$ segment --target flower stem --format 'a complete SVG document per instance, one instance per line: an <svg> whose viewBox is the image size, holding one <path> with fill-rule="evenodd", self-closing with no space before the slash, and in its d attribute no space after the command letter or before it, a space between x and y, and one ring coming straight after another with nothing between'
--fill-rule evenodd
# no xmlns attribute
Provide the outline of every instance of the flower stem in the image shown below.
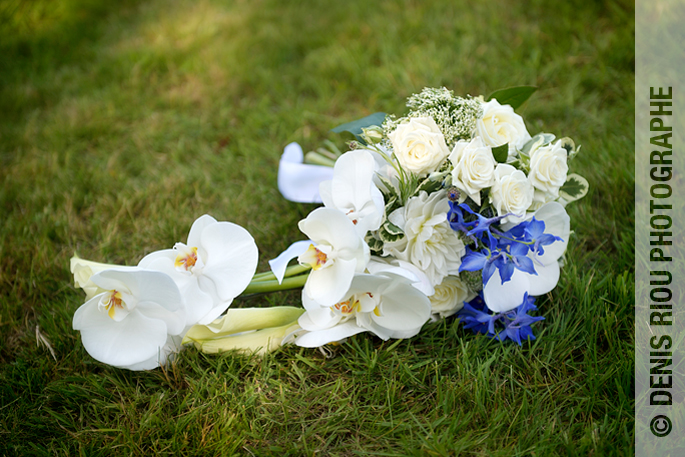
<svg viewBox="0 0 685 457"><path fill-rule="evenodd" d="M297 264L299 265L293 265L287 268L286 269L284 277L285 278L291 277L307 271L312 268L308 266L304 266ZM276 280L276 276L270 271L266 272L258 273L253 276L251 283L257 282L266 281Z"/></svg>
<svg viewBox="0 0 685 457"><path fill-rule="evenodd" d="M259 293L275 292L276 291L294 289L303 287L309 275L309 273L284 278L280 285L276 279L270 280L252 281L241 295L245 295Z"/></svg>

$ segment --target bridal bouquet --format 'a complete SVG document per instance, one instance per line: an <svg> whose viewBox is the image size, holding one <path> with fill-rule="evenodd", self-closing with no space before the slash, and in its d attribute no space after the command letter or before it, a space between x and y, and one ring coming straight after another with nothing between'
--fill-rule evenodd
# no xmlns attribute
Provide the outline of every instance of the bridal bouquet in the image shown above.
<svg viewBox="0 0 685 457"><path fill-rule="evenodd" d="M145 256L136 267L122 267L72 259L75 282L87 293L87 301L74 315L74 328L81 331L84 347L96 359L114 366L132 369L150 369L162 364L184 344L192 344L206 352L239 349L267 351L288 343L311 348L337 342L365 331L384 339L415 337L426 322L456 315L466 328L502 341L510 339L519 344L535 338L530 325L544 317L528 314L537 310L534 298L553 290L559 280L560 266L570 233L570 220L564 205L585 195L588 187L586 179L568 172L568 162L578 151L572 140L543 132L531 136L516 109L528 98L535 88L519 87L496 92L487 98L458 97L448 90L427 88L407 100L408 111L402 118L378 113L334 129L356 136L344 154L331 143L302 159L302 151L296 143L286 147L279 171L279 190L290 200L324 203L298 224L303 237L270 263L272 272L255 274L258 249L249 233L237 225L202 215L192 226L186 243ZM235 296L302 287L302 307L234 308L226 312Z"/></svg>

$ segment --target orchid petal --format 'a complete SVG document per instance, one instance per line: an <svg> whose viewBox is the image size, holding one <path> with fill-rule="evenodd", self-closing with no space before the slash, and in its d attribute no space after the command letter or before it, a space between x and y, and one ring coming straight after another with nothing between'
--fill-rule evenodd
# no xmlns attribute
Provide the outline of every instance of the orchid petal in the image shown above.
<svg viewBox="0 0 685 457"><path fill-rule="evenodd" d="M228 222L219 222L206 226L201 233L201 244L208 251L202 276L213 281L218 297L225 302L231 300L245 289L252 279L258 263L258 250L254 240L248 231L238 225Z"/></svg>
<svg viewBox="0 0 685 457"><path fill-rule="evenodd" d="M218 308L218 313L214 313L210 314L214 307L214 300L210 294L201 289L197 278L188 272L179 272L174 265L174 261L179 252L173 249L153 252L149 254L140 261L139 267L164 273L171 277L177 286L186 303L186 321L189 326L199 323L204 324L209 323L225 310L227 306Z"/></svg>
<svg viewBox="0 0 685 457"><path fill-rule="evenodd" d="M542 220L545 224L545 233L560 237L562 241L556 241L544 247L544 254L537 259L544 263L549 263L560 258L566 250L570 233L570 218L562 205L556 202L551 202L544 205L535 212L535 219Z"/></svg>
<svg viewBox="0 0 685 457"><path fill-rule="evenodd" d="M351 322L345 322L328 329L308 332L296 338L294 342L297 346L313 348L322 346L326 344L339 341L367 330Z"/></svg>
<svg viewBox="0 0 685 457"><path fill-rule="evenodd" d="M368 272L374 275L385 274L389 273L401 276L411 281L413 287L425 294L426 296L430 296L434 294L435 290L428 277L422 270L410 263L402 260L393 259L392 263L388 263L382 258L373 256L367 266Z"/></svg>
<svg viewBox="0 0 685 457"><path fill-rule="evenodd" d="M383 295L382 309L380 316L372 313L371 318L373 321L382 327L390 330L391 338L397 332L402 332L405 338L408 331L413 337L430 318L430 301L426 295L405 283L398 283L392 292L387 289Z"/></svg>
<svg viewBox="0 0 685 457"><path fill-rule="evenodd" d="M155 355L144 361L122 367L129 370L134 371L150 370L165 365L167 361L172 360L176 353L180 352L182 345L181 343L182 337L178 335L167 335L167 341Z"/></svg>
<svg viewBox="0 0 685 457"><path fill-rule="evenodd" d="M323 329L331 328L340 322L342 318L342 316L335 313L329 308L316 307L314 308L306 308L306 312L299 319L299 324L304 330L311 331L317 331Z"/></svg>
<svg viewBox="0 0 685 457"><path fill-rule="evenodd" d="M538 274L536 276L528 275L530 284L529 295L534 296L542 295L549 292L555 288L558 282L560 275L560 269L558 261L555 260L547 265L535 265L535 268Z"/></svg>
<svg viewBox="0 0 685 457"><path fill-rule="evenodd" d="M206 248L202 243L202 232L208 227L217 223L216 219L209 215L205 214L196 219L191 226L186 243L189 246L198 248L198 253L202 259L207 259L208 255L207 254ZM176 252L178 256L178 252Z"/></svg>
<svg viewBox="0 0 685 457"><path fill-rule="evenodd" d="M333 306L342 299L349 288L353 278L357 265L356 259L350 260L340 259L336 259L335 263L328 267L317 270L313 270L310 274L304 287L303 293L323 307Z"/></svg>
<svg viewBox="0 0 685 457"><path fill-rule="evenodd" d="M385 206L382 194L373 182L376 168L376 163L370 152L365 150L354 150L346 153L339 157L335 163L333 179L329 182L321 183L320 192L325 206L335 208L346 214L354 223L359 234L363 237L368 231L378 229L382 221Z"/></svg>
<svg viewBox="0 0 685 457"><path fill-rule="evenodd" d="M268 262L280 285L283 280L288 263L293 259L299 256L306 251L313 242L309 240L297 241L292 244L284 251L275 258Z"/></svg>
<svg viewBox="0 0 685 457"><path fill-rule="evenodd" d="M89 354L98 361L117 367L126 368L130 365L143 362L155 356L165 344L167 339L167 326L163 321L147 317L136 309L132 310L126 318L120 322L115 322L108 316L99 311L97 304L100 296L96 296L78 309L74 314L73 323L73 328L80 331L83 344Z"/></svg>
<svg viewBox="0 0 685 457"><path fill-rule="evenodd" d="M344 213L336 209L323 207L316 209L309 214L306 219L300 221L298 225L301 231L318 244L321 243L330 245L335 247L339 250L344 249L350 249L355 250L359 248L363 241L356 231L353 224Z"/></svg>
<svg viewBox="0 0 685 457"><path fill-rule="evenodd" d="M530 285L529 278L532 276L518 270L514 271L510 280L502 284L499 271L495 269L492 276L491 280L484 285L483 292L484 301L489 309L496 313L506 312L520 306L523 302L524 296L529 290Z"/></svg>

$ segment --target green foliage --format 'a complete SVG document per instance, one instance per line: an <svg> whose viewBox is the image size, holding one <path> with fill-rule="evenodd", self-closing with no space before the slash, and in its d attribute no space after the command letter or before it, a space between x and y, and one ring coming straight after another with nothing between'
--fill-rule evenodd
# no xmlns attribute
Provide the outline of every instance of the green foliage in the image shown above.
<svg viewBox="0 0 685 457"><path fill-rule="evenodd" d="M93 0L3 2L0 6L0 297L0 455L494 455L633 455L633 156L634 69L633 4L609 2L472 2L460 1L398 2L226 2L210 0L100 2ZM277 164L284 145L296 140L308 151L328 137L331 126L375 112L403 113L406 97L427 87L447 87L457 94L474 96L514 84L535 84L540 90L520 109L530 132L552 132L584 144L571 166L592 184L585 198L568 206L573 231L559 287L537 301L544 320L535 327L538 340L520 347L473 336L451 319L432 324L412 340L383 342L364 333L351 338L328 358L317 351L290 347L263 358L229 353L211 357L189 348L167 369L135 374L95 362L83 348L70 320L84 297L72 284L67 262L75 251L88 260L134 265L147 253L184 241L192 221L204 213L245 226L260 247L260 269L301 235L296 223L315 207L286 202L276 188ZM234 308L300 304L298 291L233 302ZM54 351L36 343L36 325Z"/></svg>
<svg viewBox="0 0 685 457"><path fill-rule="evenodd" d="M509 146L507 142L505 144L492 148L492 152L495 159L497 163L506 163L508 156L508 152Z"/></svg>
<svg viewBox="0 0 685 457"><path fill-rule="evenodd" d="M579 199L586 195L589 189L589 185L586 179L577 174L569 174L566 181L559 191L560 196L568 202L571 202Z"/></svg>
<svg viewBox="0 0 685 457"><path fill-rule="evenodd" d="M518 87L513 87L497 90L488 96L486 100L496 99L501 105L510 105L514 110L520 107L538 88L534 86L516 86Z"/></svg>
<svg viewBox="0 0 685 457"><path fill-rule="evenodd" d="M381 126L387 114L381 112L377 112L363 118L343 124L331 129L332 132L337 133L348 132L353 134L357 140L365 144L366 144L362 135L364 129L373 126Z"/></svg>

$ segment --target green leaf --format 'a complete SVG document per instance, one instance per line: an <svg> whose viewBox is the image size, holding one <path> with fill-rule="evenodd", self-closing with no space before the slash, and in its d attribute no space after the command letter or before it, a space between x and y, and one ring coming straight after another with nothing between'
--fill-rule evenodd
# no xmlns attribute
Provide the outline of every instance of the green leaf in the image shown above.
<svg viewBox="0 0 685 457"><path fill-rule="evenodd" d="M589 187L588 181L583 177L577 174L569 174L565 183L559 190L559 195L568 202L572 202L581 198L587 194Z"/></svg>
<svg viewBox="0 0 685 457"><path fill-rule="evenodd" d="M507 161L508 155L508 143L505 143L505 144L492 148L492 152L496 162L500 163L504 163Z"/></svg>
<svg viewBox="0 0 685 457"><path fill-rule="evenodd" d="M383 242L393 242L398 240L405 236L404 235L403 231L398 227L386 220L385 224L382 224L378 231L378 235Z"/></svg>
<svg viewBox="0 0 685 457"><path fill-rule="evenodd" d="M524 155L528 156L531 150L534 150L541 146L551 143L555 139L555 135L547 133L539 133L534 136L529 140L524 145L521 149L521 151Z"/></svg>
<svg viewBox="0 0 685 457"><path fill-rule="evenodd" d="M403 235L404 233L402 229L389 221L386 220L384 224L383 225L385 229L389 234L396 235Z"/></svg>
<svg viewBox="0 0 685 457"><path fill-rule="evenodd" d="M496 99L501 105L510 105L514 110L521 106L538 88L534 86L517 86L498 90L492 93L487 99L488 100Z"/></svg>
<svg viewBox="0 0 685 457"><path fill-rule="evenodd" d="M375 237L371 233L367 233L365 240L372 254L379 255L382 253L383 247L383 241Z"/></svg>
<svg viewBox="0 0 685 457"><path fill-rule="evenodd" d="M416 190L414 194L415 196L422 191L424 191L430 194L438 190L442 187L442 181L443 181L439 175L435 177L430 176L421 181Z"/></svg>
<svg viewBox="0 0 685 457"><path fill-rule="evenodd" d="M572 159L577 153L580 148L580 146L576 147L574 142L571 138L565 137L560 140L561 142L561 146L567 151L568 155L568 159Z"/></svg>
<svg viewBox="0 0 685 457"><path fill-rule="evenodd" d="M358 140L364 142L361 136L362 132L362 128L367 128L374 125L381 126L387 114L378 112L362 118L348 123L342 124L330 130L335 133L349 132L353 134Z"/></svg>

